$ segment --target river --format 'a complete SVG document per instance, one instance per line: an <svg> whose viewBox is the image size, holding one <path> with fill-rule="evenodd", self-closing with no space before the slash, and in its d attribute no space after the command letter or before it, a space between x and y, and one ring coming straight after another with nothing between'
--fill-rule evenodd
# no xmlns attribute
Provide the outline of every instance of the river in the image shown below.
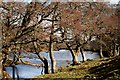
<svg viewBox="0 0 120 80"><path fill-rule="evenodd" d="M19 64L21 65L16 65L17 69L18 69L18 73L20 78L34 78L34 76L36 76L44 74L43 72L42 74L42 70L44 70L43 67L34 67L34 66ZM62 50L58 51L54 51L54 55L56 62L57 68L61 67L65 67L70 65L71 62L72 64L71 60L72 62L72 57L69 50ZM97 52L85 51L84 52L84 53L86 57L86 59L92 59L99 58L99 56ZM25 58L21 58L26 61L30 61L31 63L38 64L42 64L41 60L40 60L37 58L31 58L33 59ZM41 52L41 54L45 57L46 57L49 62L50 65L51 62L50 61L49 54L45 52ZM10 75L12 78L12 70L13 72L12 67L7 67L5 68L6 70ZM80 53L78 56L78 60L81 61L82 61L82 57ZM31 54L31 55L36 56L36 55ZM16 74L15 77L17 77Z"/></svg>

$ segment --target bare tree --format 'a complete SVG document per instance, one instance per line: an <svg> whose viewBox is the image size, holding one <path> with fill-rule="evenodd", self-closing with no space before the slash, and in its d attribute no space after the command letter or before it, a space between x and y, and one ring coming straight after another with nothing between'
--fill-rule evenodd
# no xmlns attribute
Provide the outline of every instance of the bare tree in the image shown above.
<svg viewBox="0 0 120 80"><path fill-rule="evenodd" d="M40 28L40 23L45 20L45 18L49 16L53 10L54 9L49 9L49 7L45 7L43 4L37 3L23 4L25 3L14 3L10 2L12 3L3 3L1 6L2 10L0 16L1 14L1 18L3 23L2 28L3 26L2 30L3 36L2 40L3 44L2 49L3 56L5 56L3 60L3 63L4 65L6 61L7 63L7 57L9 53L16 52L16 51L19 52L30 52L31 45L33 42L37 42L41 37L37 37L33 34L31 33L34 33L38 27ZM48 64L47 59L46 59L41 55L37 53L38 57L42 60L45 65L45 73L49 73L48 70Z"/></svg>

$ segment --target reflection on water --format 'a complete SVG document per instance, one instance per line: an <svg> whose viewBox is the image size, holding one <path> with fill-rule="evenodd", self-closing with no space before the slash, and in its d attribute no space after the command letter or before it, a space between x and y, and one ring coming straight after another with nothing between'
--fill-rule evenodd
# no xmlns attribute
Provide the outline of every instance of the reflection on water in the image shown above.
<svg viewBox="0 0 120 80"><path fill-rule="evenodd" d="M19 77L22 78L34 78L32 77L37 76L42 74L45 74L40 72L45 69L42 68L44 67L35 67L28 65L16 65L17 69L18 69ZM72 57L70 53L70 51L66 50L63 50L59 51L54 51L54 56L56 60L56 63L57 67L62 67L60 66L64 67L70 65L71 62L72 64L71 60L72 62ZM84 53L86 57L86 59L92 59L99 58L99 57L98 53L93 52L89 51L85 51ZM28 61L32 62L30 63L38 64L42 64L42 62L37 58L30 59L28 58L23 58L23 60ZM44 52L41 52L42 55L48 59L49 63L52 63L50 61L49 54ZM12 68L10 67L6 67L7 72L9 73L12 78ZM82 57L80 53L78 56L78 60L81 61L82 61ZM15 77L17 77L16 74Z"/></svg>
<svg viewBox="0 0 120 80"><path fill-rule="evenodd" d="M42 74L41 73L42 68L35 67L28 65L16 65L16 66L18 69L18 73L20 78L31 78L35 76ZM7 72L9 73L12 78L12 70L13 72L12 67L6 67ZM17 77L17 75L14 76Z"/></svg>

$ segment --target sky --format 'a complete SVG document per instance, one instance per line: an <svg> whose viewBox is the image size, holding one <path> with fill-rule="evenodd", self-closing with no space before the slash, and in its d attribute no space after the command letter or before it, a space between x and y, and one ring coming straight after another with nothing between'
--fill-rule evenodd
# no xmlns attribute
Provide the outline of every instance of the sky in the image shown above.
<svg viewBox="0 0 120 80"><path fill-rule="evenodd" d="M110 3L113 4L117 4L120 0L110 0Z"/></svg>

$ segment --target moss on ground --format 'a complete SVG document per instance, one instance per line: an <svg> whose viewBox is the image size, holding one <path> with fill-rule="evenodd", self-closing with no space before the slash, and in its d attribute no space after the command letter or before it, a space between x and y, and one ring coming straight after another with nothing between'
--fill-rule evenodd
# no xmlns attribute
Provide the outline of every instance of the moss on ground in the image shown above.
<svg viewBox="0 0 120 80"><path fill-rule="evenodd" d="M56 73L52 74L47 74L34 77L37 78L53 78L51 79L58 78L79 78L87 80L95 79L96 80L96 79L99 80L97 79L104 80L102 79L107 80L114 80L118 79L116 80L120 79L120 57L115 57L113 58L105 58L99 59L89 60L85 62L81 62L80 64L75 66L71 66L63 68L62 67L58 69Z"/></svg>

